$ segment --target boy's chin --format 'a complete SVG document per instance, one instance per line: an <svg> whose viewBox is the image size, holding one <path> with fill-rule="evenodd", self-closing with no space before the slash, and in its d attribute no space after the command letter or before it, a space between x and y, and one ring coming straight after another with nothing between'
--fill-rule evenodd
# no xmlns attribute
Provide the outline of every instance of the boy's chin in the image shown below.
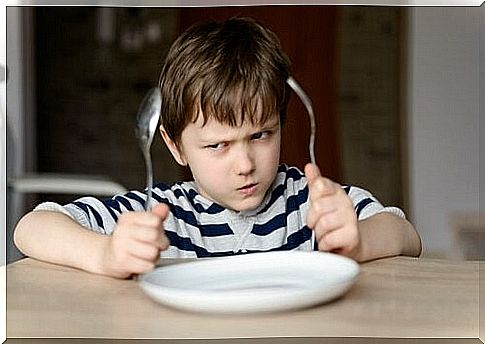
<svg viewBox="0 0 485 344"><path fill-rule="evenodd" d="M250 211L255 209L260 206L260 205L263 200L261 197L251 197L238 202L236 202L230 206L228 207L235 211L240 212Z"/></svg>

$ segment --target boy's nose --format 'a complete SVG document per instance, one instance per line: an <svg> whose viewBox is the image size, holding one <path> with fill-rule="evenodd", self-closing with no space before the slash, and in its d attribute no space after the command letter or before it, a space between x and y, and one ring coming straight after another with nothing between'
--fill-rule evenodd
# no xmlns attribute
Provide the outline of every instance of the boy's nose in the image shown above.
<svg viewBox="0 0 485 344"><path fill-rule="evenodd" d="M241 149L239 153L239 154L236 155L235 160L235 170L236 174L241 175L248 175L252 173L254 171L255 167L254 160L253 160L251 152L247 149Z"/></svg>

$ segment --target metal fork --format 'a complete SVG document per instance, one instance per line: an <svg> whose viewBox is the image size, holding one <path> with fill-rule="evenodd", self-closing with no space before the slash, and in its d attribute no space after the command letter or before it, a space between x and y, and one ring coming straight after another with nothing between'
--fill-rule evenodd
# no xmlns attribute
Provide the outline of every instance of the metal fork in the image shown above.
<svg viewBox="0 0 485 344"><path fill-rule="evenodd" d="M307 95L299 85L294 78L290 76L287 80L287 83L293 90L298 96L306 108L310 121L310 130L311 128L309 143L309 149L310 159L311 163L316 164L314 149L315 142L316 128L315 119L312 105L311 101Z"/></svg>

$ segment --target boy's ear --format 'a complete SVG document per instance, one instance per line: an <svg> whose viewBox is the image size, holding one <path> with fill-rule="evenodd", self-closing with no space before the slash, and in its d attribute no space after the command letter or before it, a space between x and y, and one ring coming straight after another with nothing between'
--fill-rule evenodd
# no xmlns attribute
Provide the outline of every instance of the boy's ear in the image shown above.
<svg viewBox="0 0 485 344"><path fill-rule="evenodd" d="M185 166L187 165L187 163L182 151L181 151L175 143L169 136L162 125L160 125L159 129L162 137L166 145L170 151L174 158L180 165Z"/></svg>

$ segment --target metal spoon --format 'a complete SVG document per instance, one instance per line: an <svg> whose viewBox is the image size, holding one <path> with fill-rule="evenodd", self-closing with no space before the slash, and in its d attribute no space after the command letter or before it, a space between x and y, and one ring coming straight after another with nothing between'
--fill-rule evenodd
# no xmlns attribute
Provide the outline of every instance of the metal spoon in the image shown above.
<svg viewBox="0 0 485 344"><path fill-rule="evenodd" d="M135 134L137 138L144 157L146 169L146 178L147 198L144 206L146 211L151 210L153 175L152 163L150 150L154 135L158 125L161 107L161 95L159 87L153 88L147 93L139 107L136 120Z"/></svg>

